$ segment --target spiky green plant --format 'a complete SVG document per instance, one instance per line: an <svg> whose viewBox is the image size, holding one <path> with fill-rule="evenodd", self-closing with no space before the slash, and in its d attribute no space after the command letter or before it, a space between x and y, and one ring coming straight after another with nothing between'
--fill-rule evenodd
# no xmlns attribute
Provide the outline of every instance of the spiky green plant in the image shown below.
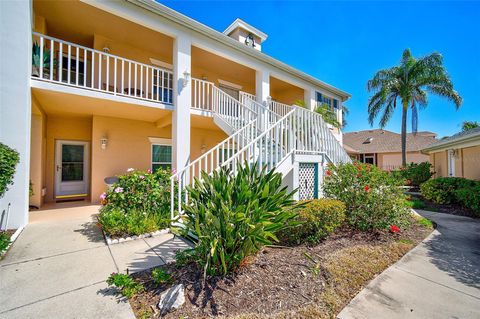
<svg viewBox="0 0 480 319"><path fill-rule="evenodd" d="M443 97L453 102L458 110L462 102L461 96L454 90L452 82L443 65L443 60L442 55L438 53L434 53L418 59L413 57L409 49L404 50L400 65L391 68L378 71L374 76L367 84L368 91L373 93L369 100L368 107L368 121L372 125L379 114L383 113L379 121L380 127L384 128L391 118L397 106L399 100L402 108L401 142L402 146L402 165L406 166L406 144L407 116L409 107L412 113L412 130L416 134L418 126L418 108L425 108L428 103L428 92Z"/></svg>
<svg viewBox="0 0 480 319"><path fill-rule="evenodd" d="M235 175L229 168L224 167L210 175L203 173L202 180L195 179L195 187L187 187L189 203L183 206L184 214L183 218L185 230L198 238L195 248L195 257L197 261L204 269L205 274L218 275L224 275L234 272L247 257L257 252L263 245L278 241L276 233L281 230L290 226L295 215L294 208L293 192L288 192L286 187L282 187L282 175L271 170L259 169L256 164L250 165L247 163L238 165Z"/></svg>

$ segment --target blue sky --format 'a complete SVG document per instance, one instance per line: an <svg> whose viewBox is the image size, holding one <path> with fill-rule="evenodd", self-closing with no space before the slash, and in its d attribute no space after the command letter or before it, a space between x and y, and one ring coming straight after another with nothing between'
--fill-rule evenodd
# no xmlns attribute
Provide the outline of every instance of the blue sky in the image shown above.
<svg viewBox="0 0 480 319"><path fill-rule="evenodd" d="M415 56L421 56L436 51L444 55L444 63L453 81L455 87L464 99L462 107L456 112L453 104L430 95L428 108L419 112L419 130L429 130L437 133L441 136L450 135L460 130L460 123L465 120L480 120L480 1L459 2L405 1L400 2L386 1L365 2L361 1L330 2L320 1L159 1L166 5L219 31L223 31L236 17L241 18L269 35L262 47L262 51L305 72L352 94L352 98L346 104L350 110L346 132L371 128L367 121L367 105L369 94L366 89L366 82L377 70L395 65L399 62L403 49L410 48ZM401 113L399 109L385 129L399 132Z"/></svg>

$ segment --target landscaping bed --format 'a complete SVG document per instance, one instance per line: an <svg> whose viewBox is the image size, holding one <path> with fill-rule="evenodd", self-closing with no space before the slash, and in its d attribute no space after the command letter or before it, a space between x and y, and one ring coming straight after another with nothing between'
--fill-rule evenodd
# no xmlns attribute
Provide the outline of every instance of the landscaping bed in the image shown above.
<svg viewBox="0 0 480 319"><path fill-rule="evenodd" d="M419 195L420 196L412 196L412 197L424 203L423 207L418 209L443 213L474 218L480 218L480 216L473 211L460 205L456 203L448 204L438 204L432 201L427 200L423 196Z"/></svg>
<svg viewBox="0 0 480 319"><path fill-rule="evenodd" d="M411 226L397 233L383 232L362 232L346 226L339 229L317 245L311 247L304 245L295 247L277 246L269 246L264 248L256 255L243 264L235 275L224 277L208 277L204 285L203 271L193 263L183 267L171 264L161 267L172 276L171 283L182 283L185 288L186 301L181 309L166 315L166 318L198 318L216 316L247 318L332 318L372 279L397 260L432 232L429 222L412 220ZM132 275L134 279L144 285L145 290L129 300L137 318L159 317L157 305L160 299L160 295L170 284L158 286L151 279L151 270Z"/></svg>

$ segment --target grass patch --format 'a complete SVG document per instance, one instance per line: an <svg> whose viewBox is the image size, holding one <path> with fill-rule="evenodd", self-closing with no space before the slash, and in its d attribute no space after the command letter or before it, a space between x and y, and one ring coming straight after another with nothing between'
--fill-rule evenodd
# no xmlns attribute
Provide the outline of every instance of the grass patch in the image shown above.
<svg viewBox="0 0 480 319"><path fill-rule="evenodd" d="M433 229L434 227L432 221L423 217L422 217L417 220L417 224L428 229Z"/></svg>
<svg viewBox="0 0 480 319"><path fill-rule="evenodd" d="M427 206L422 200L418 199L411 199L413 200L408 200L407 203L408 206L414 209L425 209Z"/></svg>

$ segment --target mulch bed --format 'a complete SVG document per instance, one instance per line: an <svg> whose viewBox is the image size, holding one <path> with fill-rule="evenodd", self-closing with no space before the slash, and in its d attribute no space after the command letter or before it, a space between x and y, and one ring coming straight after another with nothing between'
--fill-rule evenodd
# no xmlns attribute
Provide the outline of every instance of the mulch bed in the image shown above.
<svg viewBox="0 0 480 319"><path fill-rule="evenodd" d="M182 283L186 288L186 301L181 309L166 315L165 318L201 318L217 316L226 317L256 318L271 317L277 314L294 311L322 303L321 297L327 286L332 285L327 268L332 259L332 255L345 250L347 259L354 248L368 249L372 248L388 256L390 247L397 244L403 247L401 253L393 257L389 256L383 269L397 260L405 253L426 237L432 231L413 222L412 227L398 234L384 233L362 233L346 227L333 234L321 243L313 247L302 246L292 247L266 247L247 263L234 277L224 278L208 278L204 284L202 271L192 264L181 268L172 263L162 267L173 275L175 284ZM169 287L157 287L150 279L150 270L132 275L136 280L143 283L146 288L144 292L129 300L137 318L156 318L160 316L156 307L160 298L160 294ZM342 307L367 283L362 279L361 284L340 301L336 307ZM301 318L305 317L318 318L318 313L315 315L295 316ZM283 315L284 318L291 318L291 315ZM378 273L373 273L369 281ZM338 311L342 308L328 311Z"/></svg>

